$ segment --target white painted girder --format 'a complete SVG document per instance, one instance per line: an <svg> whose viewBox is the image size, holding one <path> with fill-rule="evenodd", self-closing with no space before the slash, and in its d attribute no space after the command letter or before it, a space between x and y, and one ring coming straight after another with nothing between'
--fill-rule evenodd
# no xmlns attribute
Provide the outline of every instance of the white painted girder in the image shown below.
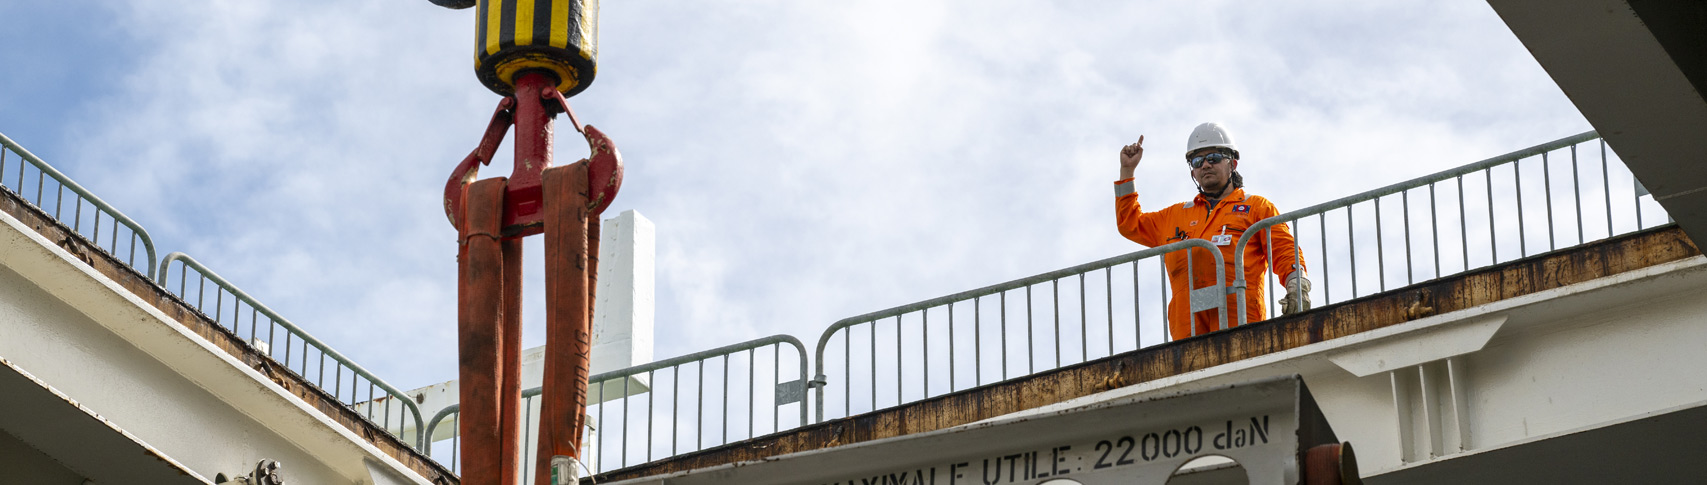
<svg viewBox="0 0 1707 485"><path fill-rule="evenodd" d="M1700 296L1707 283L1707 258L1697 257L1410 322L1222 366L1105 392L1023 413L1042 413L1130 396L1180 392L1266 377L1302 374L1340 439L1354 443L1363 475L1389 483L1414 483L1406 477L1425 475L1430 466L1502 450L1585 436L1589 432L1684 410L1707 409L1707 345L1707 299ZM1543 457L1540 463L1509 463L1498 466L1613 467L1618 463L1546 463ZM1694 472L1699 463L1672 463L1646 467L1653 473ZM1606 443L1614 447L1665 446L1657 443Z"/></svg>

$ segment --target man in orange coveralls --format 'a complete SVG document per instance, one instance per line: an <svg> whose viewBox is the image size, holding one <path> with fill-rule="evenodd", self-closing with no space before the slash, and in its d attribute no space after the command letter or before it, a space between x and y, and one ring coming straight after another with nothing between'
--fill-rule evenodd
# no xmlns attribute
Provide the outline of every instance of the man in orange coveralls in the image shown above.
<svg viewBox="0 0 1707 485"><path fill-rule="evenodd" d="M1239 153L1228 131L1217 123L1204 123L1195 128L1187 144L1186 160L1200 193L1192 200L1145 213L1137 198L1133 174L1143 154L1143 139L1122 149L1120 156L1120 180L1115 182L1117 225L1122 236L1143 245L1153 247L1189 239L1206 239L1221 249L1228 285L1236 278L1235 246L1246 228L1259 221L1280 214L1273 204L1261 196L1246 194L1238 167ZM1265 320L1264 275L1271 259L1288 292L1282 304L1284 315L1309 309L1309 281L1304 277L1304 261L1286 224L1272 225L1272 238L1254 234L1245 249L1247 322ZM1170 333L1175 340L1219 330L1219 319L1216 309L1190 314L1186 251L1174 251L1163 256L1173 295L1168 306ZM1191 288L1211 287L1215 273L1212 256L1200 249L1193 249ZM1238 311L1236 296L1227 296L1229 311ZM1228 327L1239 324L1237 318L1229 314Z"/></svg>

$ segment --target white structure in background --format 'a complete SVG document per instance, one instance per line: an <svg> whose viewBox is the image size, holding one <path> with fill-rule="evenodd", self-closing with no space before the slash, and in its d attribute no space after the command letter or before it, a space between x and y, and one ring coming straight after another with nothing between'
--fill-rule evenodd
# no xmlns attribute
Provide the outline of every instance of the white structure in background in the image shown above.
<svg viewBox="0 0 1707 485"><path fill-rule="evenodd" d="M602 224L591 358L591 374L596 375L647 363L653 360L655 308L655 225L636 211L628 210ZM408 391L417 401L428 420L442 410L458 403L458 381L453 380ZM545 346L524 349L521 358L521 386L523 390L539 387L542 381ZM597 386L589 390L588 403L593 404L623 397L624 382L613 382L602 386L614 394L604 397ZM447 440L456 435L457 423L454 416L448 416L438 423L429 439L434 441ZM540 399L528 400L528 411L525 417L526 436L538 436L537 428ZM632 377L626 381L626 395L640 394L650 389L645 377ZM534 440L528 440L525 457L534 457ZM589 419L589 428L598 425ZM597 446L586 446L589 453Z"/></svg>

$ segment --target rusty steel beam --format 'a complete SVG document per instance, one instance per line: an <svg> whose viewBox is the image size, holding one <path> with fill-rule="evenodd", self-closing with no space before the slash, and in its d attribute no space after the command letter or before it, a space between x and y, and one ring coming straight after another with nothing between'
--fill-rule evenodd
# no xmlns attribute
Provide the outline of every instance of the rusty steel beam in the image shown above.
<svg viewBox="0 0 1707 485"><path fill-rule="evenodd" d="M1369 331L1436 314L1455 311L1700 255L1701 251L1676 225L1668 225L1590 244L1551 252L1443 279L1420 283L1290 316L1282 317L966 390L860 415L827 421L793 430L699 451L670 459L607 472L595 477L598 483L665 474L947 428L1060 402L1116 388L1159 379Z"/></svg>

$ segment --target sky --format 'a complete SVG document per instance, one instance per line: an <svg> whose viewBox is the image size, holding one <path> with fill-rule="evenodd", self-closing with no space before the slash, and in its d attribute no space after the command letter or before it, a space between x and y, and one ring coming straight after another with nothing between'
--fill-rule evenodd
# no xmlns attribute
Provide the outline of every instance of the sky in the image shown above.
<svg viewBox="0 0 1707 485"><path fill-rule="evenodd" d="M570 100L581 120L610 134L624 155L627 179L607 216L634 209L657 225L657 356L663 358L775 334L791 334L810 344L835 320L1139 250L1115 231L1111 204L1120 146L1147 137L1137 188L1144 201L1181 202L1195 193L1179 157L1192 127L1208 120L1227 125L1239 144L1247 187L1286 210L1319 203L1590 130L1588 123L1487 5L1478 1L1119 2L865 2L612 0L600 7L599 73L591 88ZM0 130L148 228L161 253L183 250L363 366L404 390L448 380L455 376L455 236L438 200L450 169L475 145L498 99L472 75L473 11L443 9L423 0L60 1L0 3ZM543 344L540 241L529 241L526 346ZM571 130L558 129L558 161L584 157L584 143ZM507 143L488 176L510 172Z"/></svg>

